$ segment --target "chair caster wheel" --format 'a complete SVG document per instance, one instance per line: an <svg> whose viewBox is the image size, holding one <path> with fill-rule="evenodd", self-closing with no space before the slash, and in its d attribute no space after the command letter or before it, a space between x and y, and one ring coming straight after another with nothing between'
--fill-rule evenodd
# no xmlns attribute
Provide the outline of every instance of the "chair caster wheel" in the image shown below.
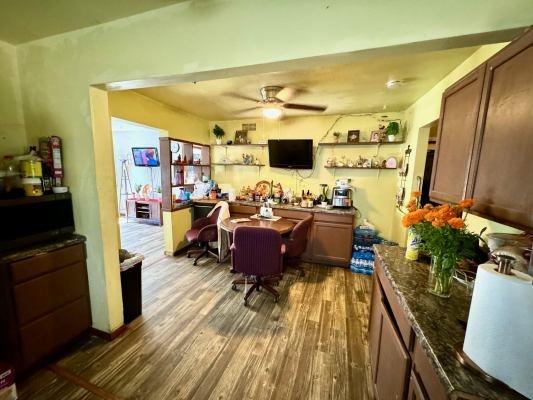
<svg viewBox="0 0 533 400"><path fill-rule="evenodd" d="M231 289L232 287L232 290L236 291L237 289L237 288L236 284L232 284Z"/></svg>

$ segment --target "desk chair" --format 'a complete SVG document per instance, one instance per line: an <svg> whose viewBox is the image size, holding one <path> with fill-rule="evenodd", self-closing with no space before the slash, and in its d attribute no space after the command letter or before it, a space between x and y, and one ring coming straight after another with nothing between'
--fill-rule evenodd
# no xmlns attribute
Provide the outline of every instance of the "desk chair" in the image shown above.
<svg viewBox="0 0 533 400"><path fill-rule="evenodd" d="M210 216L197 219L192 224L191 229L186 232L185 236L188 242L200 248L192 249L187 252L187 258L196 253L200 253L195 259L193 263L196 266L199 259L205 256L209 257L210 255L216 257L218 261L218 252L216 248L210 247L209 242L218 242L218 236L217 221L221 208L216 208Z"/></svg>
<svg viewBox="0 0 533 400"><path fill-rule="evenodd" d="M260 291L262 287L275 296L274 302L278 302L279 298L279 293L271 286L278 284L283 272L283 264L282 259L285 249L280 235L276 230L268 228L240 226L235 229L231 248L232 260L232 266L235 271L244 275L243 279L237 279L232 282L232 289L236 290L236 285L241 284L250 283L251 285L244 298L244 305L249 306L248 299L254 290Z"/></svg>
<svg viewBox="0 0 533 400"><path fill-rule="evenodd" d="M301 272L302 276L304 275L304 271L300 264L302 254L305 252L308 239L308 232L314 217L310 216L305 219L297 223L291 232L289 237L283 239L286 249L284 256L284 267L290 266Z"/></svg>

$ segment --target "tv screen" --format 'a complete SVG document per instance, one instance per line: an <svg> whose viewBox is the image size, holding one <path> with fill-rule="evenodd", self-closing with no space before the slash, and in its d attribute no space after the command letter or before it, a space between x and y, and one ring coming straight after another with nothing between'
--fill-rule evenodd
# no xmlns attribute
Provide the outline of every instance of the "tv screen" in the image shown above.
<svg viewBox="0 0 533 400"><path fill-rule="evenodd" d="M153 147L142 148L140 147L133 147L132 149L134 164L139 167L156 167L160 166L160 160L159 162L158 152L157 148Z"/></svg>
<svg viewBox="0 0 533 400"><path fill-rule="evenodd" d="M301 169L313 169L313 141L310 139L288 139L286 140L268 140L269 158L270 167L280 168Z"/></svg>

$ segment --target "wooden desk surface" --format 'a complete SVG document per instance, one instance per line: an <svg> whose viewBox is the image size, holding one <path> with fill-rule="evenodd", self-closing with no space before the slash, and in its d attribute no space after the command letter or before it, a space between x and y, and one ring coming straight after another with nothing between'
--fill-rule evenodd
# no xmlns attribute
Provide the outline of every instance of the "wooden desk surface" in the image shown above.
<svg viewBox="0 0 533 400"><path fill-rule="evenodd" d="M278 231L281 235L285 234L293 230L295 224L291 221L287 219L282 218L277 221L264 220L256 219L251 219L251 221L236 223L231 222L231 220L241 218L249 218L249 215L233 214L232 216L226 219L221 222L220 227L224 230L228 232L233 232L237 226L245 226L266 227L274 229Z"/></svg>

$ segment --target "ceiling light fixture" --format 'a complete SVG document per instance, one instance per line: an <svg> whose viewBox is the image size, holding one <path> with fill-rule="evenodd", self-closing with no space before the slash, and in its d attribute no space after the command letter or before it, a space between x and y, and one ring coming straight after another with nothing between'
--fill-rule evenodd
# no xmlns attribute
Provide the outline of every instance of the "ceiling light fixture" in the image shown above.
<svg viewBox="0 0 533 400"><path fill-rule="evenodd" d="M282 113L281 109L276 107L266 107L262 109L262 113L265 118L270 119L278 119L281 117Z"/></svg>
<svg viewBox="0 0 533 400"><path fill-rule="evenodd" d="M403 84L403 80L396 80L390 79L392 80L387 81L385 85L388 89L395 89L402 85Z"/></svg>

